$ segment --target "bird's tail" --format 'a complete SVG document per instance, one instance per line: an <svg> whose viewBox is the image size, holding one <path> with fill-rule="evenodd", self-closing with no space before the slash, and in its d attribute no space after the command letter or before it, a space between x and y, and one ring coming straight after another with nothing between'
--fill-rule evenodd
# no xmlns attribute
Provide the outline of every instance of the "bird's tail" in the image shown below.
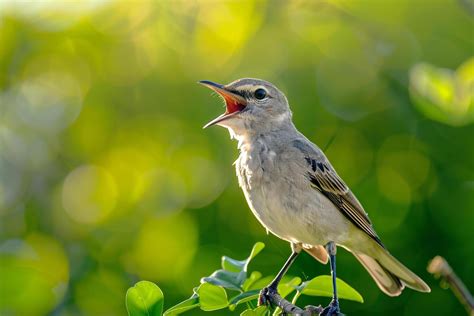
<svg viewBox="0 0 474 316"><path fill-rule="evenodd" d="M419 277L411 271L390 254L387 250L377 245L372 256L360 253L354 253L355 256L367 270L381 290L389 296L396 296L400 295L405 285L408 287L421 292L429 292L431 291L428 285Z"/></svg>

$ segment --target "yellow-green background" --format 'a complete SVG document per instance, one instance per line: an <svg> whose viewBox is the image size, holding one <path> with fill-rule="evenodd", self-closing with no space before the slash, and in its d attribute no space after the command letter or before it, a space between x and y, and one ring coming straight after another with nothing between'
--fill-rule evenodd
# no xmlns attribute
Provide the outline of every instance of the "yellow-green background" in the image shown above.
<svg viewBox="0 0 474 316"><path fill-rule="evenodd" d="M221 254L244 259L255 241L264 241L268 246L250 267L271 275L279 269L289 252L288 244L266 234L250 212L239 189L232 164L239 153L224 128L200 128L224 110L221 101L195 82L204 79L226 83L241 77L259 77L273 82L288 95L297 128L324 149L341 175L364 204L381 238L394 255L424 278L432 288L432 294L420 294L407 289L398 299L384 296L356 260L344 250L339 251L337 275L359 290L366 300L364 304L342 302L342 310L349 315L458 315L464 312L457 300L425 271L428 260L438 254L445 256L465 283L474 291L474 130L473 126L474 62L474 3L469 0L425 0L229 1L30 1L0 0L0 315L126 315L124 300L126 289L140 279L155 281L164 291L166 308L188 297L201 278L218 268ZM329 272L327 268L303 254L289 272L305 279ZM300 303L327 304L328 298L311 298Z"/></svg>

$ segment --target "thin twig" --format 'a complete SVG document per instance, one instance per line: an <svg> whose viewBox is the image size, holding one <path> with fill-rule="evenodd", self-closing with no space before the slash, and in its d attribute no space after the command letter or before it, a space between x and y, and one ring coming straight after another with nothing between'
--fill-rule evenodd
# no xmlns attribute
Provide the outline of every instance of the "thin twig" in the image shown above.
<svg viewBox="0 0 474 316"><path fill-rule="evenodd" d="M435 256L432 260L428 266L428 271L438 277L440 277L447 283L454 293L465 307L467 311L469 316L474 316L474 298L464 284L454 272L448 263L444 258L440 256Z"/></svg>
<svg viewBox="0 0 474 316"><path fill-rule="evenodd" d="M270 301L274 306L278 306L282 311L281 315L287 315L310 316L315 316L319 315L323 312L323 308L320 306L307 306L303 309L293 304L287 300L281 297L279 294L276 293L268 297Z"/></svg>

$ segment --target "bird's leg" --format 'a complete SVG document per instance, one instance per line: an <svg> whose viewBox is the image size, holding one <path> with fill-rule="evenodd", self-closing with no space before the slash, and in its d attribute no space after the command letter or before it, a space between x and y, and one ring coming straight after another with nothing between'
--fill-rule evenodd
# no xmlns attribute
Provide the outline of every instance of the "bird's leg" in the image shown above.
<svg viewBox="0 0 474 316"><path fill-rule="evenodd" d="M282 268L278 273L272 282L266 287L261 290L259 298L259 305L267 305L276 301L275 297L277 296L281 299L277 291L278 284L279 284L282 278L295 260L301 250L302 249L296 249L292 244L292 252L290 256L287 260ZM274 304L277 305L279 304Z"/></svg>
<svg viewBox="0 0 474 316"><path fill-rule="evenodd" d="M284 265L275 278L269 285L261 290L260 295L258 301L258 305L269 305L278 306L282 311L282 315L300 315L305 316L318 315L322 312L322 308L319 306L308 306L304 309L302 309L283 298L279 294L277 290L279 284L282 278L288 270L297 257L301 250L301 245L292 244L292 252L290 256L287 260Z"/></svg>
<svg viewBox="0 0 474 316"><path fill-rule="evenodd" d="M331 241L326 245L326 249L329 255L330 261L331 272L333 289L333 297L331 303L325 308L321 314L321 316L332 316L334 315L339 316L344 315L340 311L338 299L337 295L336 280L336 244Z"/></svg>

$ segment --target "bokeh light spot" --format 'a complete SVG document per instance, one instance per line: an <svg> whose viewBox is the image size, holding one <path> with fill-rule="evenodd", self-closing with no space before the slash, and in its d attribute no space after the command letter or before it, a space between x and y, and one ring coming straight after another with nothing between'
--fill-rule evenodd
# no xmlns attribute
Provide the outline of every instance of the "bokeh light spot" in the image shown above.
<svg viewBox="0 0 474 316"><path fill-rule="evenodd" d="M134 244L129 253L123 257L128 271L137 275L142 279L146 279L172 282L186 277L184 272L192 261L197 248L198 234L196 223L192 217L184 212L180 214L166 217L152 218L144 221L144 225L140 230Z"/></svg>
<svg viewBox="0 0 474 316"><path fill-rule="evenodd" d="M62 130L74 121L78 116L82 107L82 93L79 84L70 74L58 72L53 72L49 71L23 81L18 91L18 96L15 108L19 117L23 119L26 124L39 130L52 131Z"/></svg>
<svg viewBox="0 0 474 316"><path fill-rule="evenodd" d="M138 200L143 194L145 188L142 181L143 175L153 169L156 163L156 161L144 150L129 146L131 147L123 147L115 148L108 152L102 160L102 165L107 167L107 169L113 177L117 186L118 192L120 193L118 197L120 202L128 205Z"/></svg>
<svg viewBox="0 0 474 316"><path fill-rule="evenodd" d="M81 311L83 315L120 315L125 314L124 309L123 297L126 290L127 285L122 275L116 273L110 270L101 269L91 271L80 278L73 289L77 306Z"/></svg>
<svg viewBox="0 0 474 316"><path fill-rule="evenodd" d="M195 39L196 50L200 57L198 58L207 60L206 67L217 67L221 66L226 62L245 44L249 37L253 34L260 24L262 17L256 10L257 5L256 1L229 1L227 2L215 2L203 3L200 7L198 13L198 19L201 24L196 30Z"/></svg>
<svg viewBox="0 0 474 316"><path fill-rule="evenodd" d="M430 159L424 153L425 145L412 136L406 135L395 135L387 139L380 148L377 157L377 177L379 186L382 193L391 201L402 204L409 204L414 200L414 196L419 194L419 188L429 180L431 165Z"/></svg>
<svg viewBox="0 0 474 316"><path fill-rule="evenodd" d="M62 198L63 206L68 215L73 219L78 222L90 224L98 223L106 219L111 213L116 206L117 192L117 186L114 179L108 171L101 167L89 165L79 167L71 172L66 178L63 185Z"/></svg>
<svg viewBox="0 0 474 316"><path fill-rule="evenodd" d="M143 191L140 201L137 202L137 207L143 210L154 213L167 214L174 213L182 210L186 206L187 198L187 190L184 181L181 176L172 170L168 169L154 169L142 175L140 185Z"/></svg>
<svg viewBox="0 0 474 316"><path fill-rule="evenodd" d="M363 179L368 173L372 165L373 155L373 150L363 134L356 129L346 128L340 128L335 130L329 139L322 140L322 144L330 142L326 152L327 155L337 170L340 175L348 185L353 186ZM333 141L331 142L332 137L334 137Z"/></svg>
<svg viewBox="0 0 474 316"><path fill-rule="evenodd" d="M13 239L7 240L0 244L0 315L44 315L49 313L61 300L66 292L69 275L69 267L67 258L61 245L51 237L37 233L33 233L26 236L25 240Z"/></svg>
<svg viewBox="0 0 474 316"><path fill-rule="evenodd" d="M22 191L23 180L23 176L19 170L15 168L9 163L4 159L0 158L0 216L6 213L7 209L15 203L21 195Z"/></svg>
<svg viewBox="0 0 474 316"><path fill-rule="evenodd" d="M2 149L2 153L7 161L20 169L31 170L39 170L45 167L50 161L52 157L52 150L51 146L44 137L27 129L19 127L0 126L0 145Z"/></svg>
<svg viewBox="0 0 474 316"><path fill-rule="evenodd" d="M412 198L411 193L410 186L402 175L398 172L389 166L380 166L377 171L378 181L381 193L385 196L390 200L396 202L400 204L410 204Z"/></svg>
<svg viewBox="0 0 474 316"><path fill-rule="evenodd" d="M425 63L416 64L411 70L410 75L410 95L415 106L419 111L429 118L447 124L455 126L459 126L468 124L474 121L474 58L470 58L459 67L456 72L450 69L441 68Z"/></svg>

